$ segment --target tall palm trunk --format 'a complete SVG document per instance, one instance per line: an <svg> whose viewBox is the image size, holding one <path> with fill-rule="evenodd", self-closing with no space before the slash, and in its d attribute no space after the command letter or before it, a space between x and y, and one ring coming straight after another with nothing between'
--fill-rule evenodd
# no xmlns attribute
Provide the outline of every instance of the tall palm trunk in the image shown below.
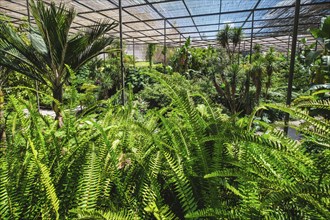
<svg viewBox="0 0 330 220"><path fill-rule="evenodd" d="M82 32L74 36L69 36L69 31L73 23L76 12L73 8L66 8L63 4L57 5L53 1L50 5L46 5L44 1L30 1L30 9L36 24L35 31L29 35L29 39L22 38L22 35L6 22L0 22L0 65L21 73L50 87L53 93L53 98L58 101L53 102L53 108L60 127L64 124L59 104L63 102L63 86L71 76L67 72L64 64L68 65L75 72L88 61L97 56L108 46L113 42L114 38L105 34L115 28L117 24L104 21L91 26L86 32Z"/></svg>
<svg viewBox="0 0 330 220"><path fill-rule="evenodd" d="M61 85L58 85L54 86L53 91L53 98L57 101L53 101L52 106L53 109L55 113L55 120L58 120L58 126L61 127L63 126L63 118L61 110L59 105L63 102L63 85L59 84Z"/></svg>
<svg viewBox="0 0 330 220"><path fill-rule="evenodd" d="M259 105L260 95L261 97L262 83L261 78L262 77L258 76L254 79L254 83L256 87L256 91L255 96L256 105Z"/></svg>
<svg viewBox="0 0 330 220"><path fill-rule="evenodd" d="M271 74L268 73L267 75L268 77L267 76L266 88L265 95L265 99L268 99L268 93L272 83L271 82Z"/></svg>
<svg viewBox="0 0 330 220"><path fill-rule="evenodd" d="M250 91L250 80L251 74L249 70L246 73L245 90L245 112L246 114L250 114L252 110L251 108Z"/></svg>

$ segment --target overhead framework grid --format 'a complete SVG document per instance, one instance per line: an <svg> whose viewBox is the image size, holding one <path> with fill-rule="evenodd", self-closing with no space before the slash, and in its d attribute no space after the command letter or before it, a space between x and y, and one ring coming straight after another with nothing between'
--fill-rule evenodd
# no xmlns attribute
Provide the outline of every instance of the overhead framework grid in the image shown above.
<svg viewBox="0 0 330 220"><path fill-rule="evenodd" d="M293 30L294 20L295 0L121 0L122 12L122 38L127 45L141 45L149 43L154 43L163 45L165 41L167 46L178 46L190 36L193 46L201 46L216 45L216 33L227 24L233 27L243 27L244 39L242 43L242 50L249 51L251 46L257 43L263 45L264 50L273 47L280 51L287 51L289 40ZM100 20L107 19L119 22L119 0L55 0L56 3L64 2L68 7L72 6L76 9L77 13L71 32L77 32L82 28L87 27ZM323 16L330 15L330 0L301 0L298 34L298 39L305 38L315 41L309 33L308 29L318 27ZM8 17L17 24L27 20L27 0L0 0L0 13ZM119 36L119 26L112 34ZM52 0L43 0L48 4ZM254 43L250 44L251 35Z"/></svg>

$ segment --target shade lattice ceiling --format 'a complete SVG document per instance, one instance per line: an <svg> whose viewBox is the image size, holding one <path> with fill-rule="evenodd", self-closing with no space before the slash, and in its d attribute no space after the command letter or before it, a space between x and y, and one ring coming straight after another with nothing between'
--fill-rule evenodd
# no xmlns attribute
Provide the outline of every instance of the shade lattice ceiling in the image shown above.
<svg viewBox="0 0 330 220"><path fill-rule="evenodd" d="M166 33L166 43L170 46L176 46L184 42L186 38L191 37L194 46L204 46L216 44L216 35L218 31L228 24L234 27L242 27L245 39L242 43L242 49L248 50L250 45L248 42L251 35L252 26L254 27L253 32L254 43L262 44L266 49L271 46L283 51L287 50L289 37L293 29L294 6L295 0L122 0L123 38L127 44L132 44L133 40L137 44L156 43L163 44L164 40L164 33ZM81 29L93 24L95 22L104 19L108 19L119 22L119 0L55 0L54 2L58 4L62 2L69 7L74 7L77 13L71 32L77 32ZM314 39L309 34L308 29L318 27L323 16L330 15L330 0L301 0L301 5L298 34L300 38ZM27 0L0 0L0 13L5 15L11 19L14 23L18 24L27 20ZM119 27L112 34L119 36ZM52 1L50 0L43 0L48 4ZM254 12L254 21L252 25L252 15Z"/></svg>

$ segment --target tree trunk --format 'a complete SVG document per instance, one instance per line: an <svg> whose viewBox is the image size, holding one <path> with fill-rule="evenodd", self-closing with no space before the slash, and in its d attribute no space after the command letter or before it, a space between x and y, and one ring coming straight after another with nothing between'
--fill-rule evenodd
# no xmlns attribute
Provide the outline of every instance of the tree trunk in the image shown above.
<svg viewBox="0 0 330 220"><path fill-rule="evenodd" d="M246 75L245 88L245 112L246 114L250 114L251 112L250 97L249 92L250 94L250 71L248 70Z"/></svg>
<svg viewBox="0 0 330 220"><path fill-rule="evenodd" d="M271 75L268 74L268 76L266 84L265 99L268 100L268 93L271 86Z"/></svg>
<svg viewBox="0 0 330 220"><path fill-rule="evenodd" d="M256 105L259 105L260 95L261 97L262 86L262 82L260 77L257 77L255 81L256 91L255 97Z"/></svg>
<svg viewBox="0 0 330 220"><path fill-rule="evenodd" d="M63 100L63 87L62 85L58 85L53 88L53 98L58 101L57 102L53 101L52 106L52 107L54 111L56 116L55 115L55 120L58 120L58 126L61 127L63 126L63 118L61 110L59 105L62 104Z"/></svg>
<svg viewBox="0 0 330 220"><path fill-rule="evenodd" d="M4 109L4 104L5 106L4 99L4 92L3 94L2 89L0 85L0 148L6 149L6 139L5 126Z"/></svg>
<svg viewBox="0 0 330 220"><path fill-rule="evenodd" d="M215 85L216 90L220 96L223 96L225 98L228 105L230 111L235 114L236 112L235 103L233 103L233 101L232 97L230 93L230 90L228 82L225 81L225 90L224 90L220 87L216 81L215 77L214 76L212 80L213 82L214 87ZM224 78L222 78L223 82L224 80Z"/></svg>

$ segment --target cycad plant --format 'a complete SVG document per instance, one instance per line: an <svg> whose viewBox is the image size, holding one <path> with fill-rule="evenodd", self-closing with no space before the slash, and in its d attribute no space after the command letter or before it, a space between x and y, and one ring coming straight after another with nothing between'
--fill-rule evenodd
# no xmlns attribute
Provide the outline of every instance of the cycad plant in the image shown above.
<svg viewBox="0 0 330 220"><path fill-rule="evenodd" d="M275 49L271 47L265 56L265 61L267 80L265 86L266 87L265 96L266 100L268 97L268 92L272 84L272 81L273 75L277 70L278 68L276 55L274 50Z"/></svg>
<svg viewBox="0 0 330 220"><path fill-rule="evenodd" d="M256 106L257 105L259 105L259 101L261 96L262 88L262 84L264 76L266 69L264 64L263 59L257 59L259 60L254 61L251 66L250 73L252 80L253 83L256 88L255 99Z"/></svg>
<svg viewBox="0 0 330 220"><path fill-rule="evenodd" d="M61 126L63 123L62 114L58 103L62 103L63 99L63 85L67 82L69 75L66 65L70 66L75 71L86 62L99 54L108 46L113 42L113 38L105 35L117 25L113 22L105 21L98 24L94 25L84 32L71 36L69 32L75 16L75 12L73 8L66 8L62 3L57 7L53 1L48 8L43 1L37 0L30 3L31 12L36 23L36 27L30 29L28 42L20 36L10 25L5 22L0 23L0 35L1 43L0 48L1 50L0 65L28 76L46 85L51 89L54 100L53 105L53 109Z"/></svg>
<svg viewBox="0 0 330 220"><path fill-rule="evenodd" d="M243 35L242 27L236 28L238 27L233 28L232 29L228 23L224 28L225 29L220 30L217 35L217 40L223 48L225 48L230 60L230 62L233 62L237 46L239 45L242 39ZM230 48L230 43L232 43L232 48Z"/></svg>

